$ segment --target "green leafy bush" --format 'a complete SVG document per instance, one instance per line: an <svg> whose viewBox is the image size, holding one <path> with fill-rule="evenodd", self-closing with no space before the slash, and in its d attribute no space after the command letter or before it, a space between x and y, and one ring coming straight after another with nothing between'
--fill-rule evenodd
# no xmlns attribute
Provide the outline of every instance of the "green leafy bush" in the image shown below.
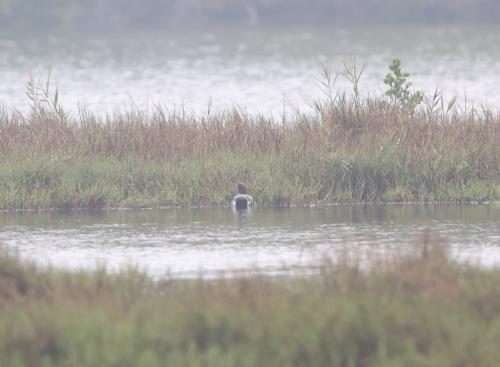
<svg viewBox="0 0 500 367"><path fill-rule="evenodd" d="M420 91L412 92L411 89L412 83L408 81L410 73L406 72L401 69L401 60L396 57L389 66L391 72L386 75L384 82L389 88L385 94L393 99L394 101L399 103L410 110L414 110L416 106L423 102L424 98L424 94Z"/></svg>

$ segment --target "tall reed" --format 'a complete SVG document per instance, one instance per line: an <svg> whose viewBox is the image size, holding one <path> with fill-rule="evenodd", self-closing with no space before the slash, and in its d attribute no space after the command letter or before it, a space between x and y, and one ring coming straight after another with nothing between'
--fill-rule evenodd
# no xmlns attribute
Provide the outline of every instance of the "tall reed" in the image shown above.
<svg viewBox="0 0 500 367"><path fill-rule="evenodd" d="M499 198L499 167L500 115L492 110L485 109L463 108L456 103L445 103L438 92L421 107L408 109L383 97L362 97L358 89L354 96L335 89L331 76L325 75L323 86L325 98L315 104L315 114L297 113L281 121L235 109L198 115L156 106L150 110L131 110L105 115L94 114L83 108L76 114L67 113L61 106L57 91L52 93L49 84L31 87L32 113L24 114L3 109L0 113L0 171L4 179L0 183L0 208L53 207L88 207L95 201L80 197L79 193L89 190L105 191L96 202L101 206L126 206L131 193L141 193L132 200L140 205L206 205L227 203L235 181L247 180L259 202L269 204L332 201L481 201ZM170 191L168 200L159 200L157 194L163 186ZM189 186L190 195L185 196L183 186ZM120 177L131 177L126 186ZM133 186L143 181L148 182L143 186ZM74 199L62 199L67 193ZM353 80L360 77L354 73Z"/></svg>

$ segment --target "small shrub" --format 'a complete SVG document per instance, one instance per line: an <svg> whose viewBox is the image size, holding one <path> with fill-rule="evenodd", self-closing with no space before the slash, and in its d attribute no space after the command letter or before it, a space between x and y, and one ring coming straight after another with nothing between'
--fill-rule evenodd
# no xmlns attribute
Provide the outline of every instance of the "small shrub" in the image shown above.
<svg viewBox="0 0 500 367"><path fill-rule="evenodd" d="M413 84L407 80L411 73L406 72L401 69L401 59L395 58L389 66L391 72L386 75L384 82L389 88L385 93L388 96L405 107L412 111L424 100L424 94L420 91L412 92L410 89Z"/></svg>

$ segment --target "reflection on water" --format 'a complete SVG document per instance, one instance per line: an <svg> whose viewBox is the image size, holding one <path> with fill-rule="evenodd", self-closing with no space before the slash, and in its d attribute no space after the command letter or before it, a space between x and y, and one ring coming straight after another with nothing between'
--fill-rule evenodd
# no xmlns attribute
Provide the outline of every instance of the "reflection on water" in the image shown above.
<svg viewBox="0 0 500 367"><path fill-rule="evenodd" d="M365 92L377 92L384 88L382 81L392 57L400 57L411 72L415 87L432 93L437 85L450 95L455 94L462 98L466 89L468 102L498 104L500 100L500 27L489 26L437 27L424 27L388 27L343 29L222 30L203 35L171 32L151 34L117 36L106 39L38 39L20 40L0 39L0 72L2 76L0 87L0 102L21 109L27 108L24 86L31 71L46 75L49 69L60 90L63 104L75 110L78 102L88 105L92 110L111 110L121 105L131 106L131 99L138 106L161 102L168 107L183 105L188 111L194 109L199 113L205 113L210 99L213 109L239 105L251 112L281 114L285 105L308 111L313 100L321 95L316 83L321 64L329 61L333 68L340 68L345 57L356 54L359 61L367 60L368 64L360 86ZM345 80L338 80L338 87L351 88Z"/></svg>
<svg viewBox="0 0 500 367"><path fill-rule="evenodd" d="M318 253L334 253L347 247L365 249L397 249L411 244L428 228L447 238L459 256L489 264L500 264L500 204L488 206L339 206L316 208L299 208L273 209L255 208L249 213L235 213L230 208L210 209L83 212L57 213L14 213L0 214L0 241L41 263L70 268L91 267L101 262L114 269L133 263L156 277L167 273L191 277L201 272L209 274L221 270L240 270L257 266L265 271L271 272L282 267L307 265Z"/></svg>

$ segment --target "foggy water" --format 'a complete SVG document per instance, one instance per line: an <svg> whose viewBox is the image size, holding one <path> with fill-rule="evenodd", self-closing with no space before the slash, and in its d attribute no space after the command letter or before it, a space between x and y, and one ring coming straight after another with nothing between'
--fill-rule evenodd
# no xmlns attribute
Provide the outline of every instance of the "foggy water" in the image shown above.
<svg viewBox="0 0 500 367"><path fill-rule="evenodd" d="M434 233L445 238L452 247L453 253L463 259L488 265L500 265L500 203L487 206L337 206L318 208L291 208L285 209L255 208L248 214L236 214L228 208L217 209L118 211L56 213L0 213L0 242L19 251L20 255L40 263L66 268L93 268L98 262L114 270L132 264L156 276L170 275L179 276L215 275L220 271L248 270L256 267L267 273L274 273L285 266L294 268L309 265L326 252L333 256L347 249L362 252L394 251L414 244L428 228Z"/></svg>
<svg viewBox="0 0 500 367"><path fill-rule="evenodd" d="M75 112L78 102L95 111L112 111L117 108L145 107L154 103L161 103L167 107L205 113L210 103L212 109L221 109L237 105L248 111L280 116L285 106L288 111L295 109L309 110L313 100L322 95L316 84L322 64L329 62L333 71L341 70L343 59L355 54L360 64L367 60L367 65L360 87L364 94L379 93L385 89L382 81L393 57L401 57L404 69L411 71L414 87L431 94L437 86L442 88L448 97L456 94L463 105L466 97L469 105L486 103L495 108L500 102L500 26L427 27L384 27L345 29L315 29L247 30L229 29L205 33L171 32L108 36L104 38L67 37L21 40L0 38L0 104L27 111L28 101L25 95L25 86L30 74L43 80L52 69L52 82L59 87L62 104ZM348 83L340 77L338 87L350 88Z"/></svg>

